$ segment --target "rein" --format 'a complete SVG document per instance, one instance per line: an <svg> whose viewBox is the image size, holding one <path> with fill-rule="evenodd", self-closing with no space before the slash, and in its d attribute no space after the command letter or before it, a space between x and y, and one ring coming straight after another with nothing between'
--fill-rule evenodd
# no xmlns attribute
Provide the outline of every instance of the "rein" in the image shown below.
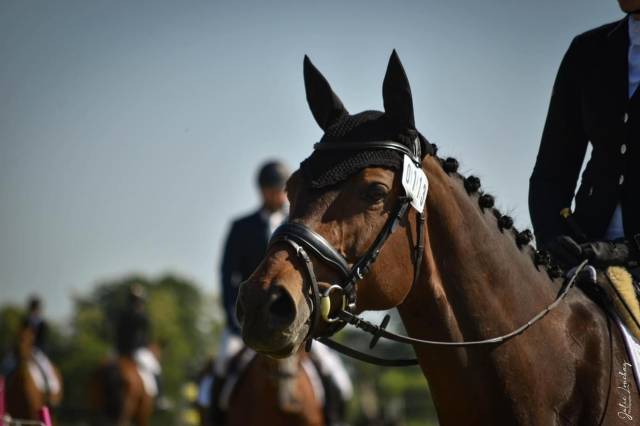
<svg viewBox="0 0 640 426"><path fill-rule="evenodd" d="M580 274L588 264L588 260L584 260L576 269L572 276L553 302L528 321L516 329L504 335L482 340L455 342L418 339L390 332L385 329L388 322L388 314L380 327L351 313L344 311L338 312L338 316L344 321L353 326L373 335L372 345L381 337L393 341L404 344L447 347L466 347L486 345L496 345L501 344L519 335L523 334L526 330L546 316L549 312L559 305L569 292L575 285ZM384 366L411 366L419 364L417 359L403 359L391 360L378 358L358 351L326 338L318 338L318 340L335 350L352 357L367 362Z"/></svg>
<svg viewBox="0 0 640 426"><path fill-rule="evenodd" d="M368 250L350 268L346 259L322 236L300 222L289 222L282 225L274 232L269 242L268 250L274 245L283 243L291 247L304 266L304 274L309 282L309 293L307 298L310 308L309 330L306 339L306 351L310 350L313 340L318 340L331 348L348 356L365 362L383 366L411 366L419 364L417 359L383 359L343 345L326 337L316 336L316 329L321 319L329 325L329 336L349 324L373 336L369 348L373 348L381 338L404 344L449 347L466 347L486 345L498 345L523 333L534 324L543 318L562 301L575 285L578 276L587 264L586 260L582 262L553 302L523 325L505 335L483 340L455 342L424 340L398 334L386 330L389 320L388 314L379 326L360 318L354 313L356 306L356 284L370 271L384 244L408 211L412 198L402 195L382 229ZM395 141L355 142L343 142L339 144L318 143L314 145L314 150L346 150L383 149L396 151L410 158L417 167L421 167L421 159L420 140L415 138L413 150ZM342 278L337 284L332 285L322 294L314 271L312 262L307 252L308 250L340 274ZM414 249L414 273L412 285L415 285L419 275L424 249L424 235L425 217L422 211L416 211L416 230L417 240ZM342 293L342 307L331 317L331 295L335 290Z"/></svg>

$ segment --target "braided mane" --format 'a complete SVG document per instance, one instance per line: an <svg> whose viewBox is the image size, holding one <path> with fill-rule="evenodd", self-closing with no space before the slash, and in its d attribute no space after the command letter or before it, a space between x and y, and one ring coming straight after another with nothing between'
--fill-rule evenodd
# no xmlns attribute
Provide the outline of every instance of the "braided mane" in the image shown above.
<svg viewBox="0 0 640 426"><path fill-rule="evenodd" d="M514 241L520 250L524 250L528 248L531 255L531 259L537 269L544 268L552 280L562 277L564 273L563 269L553 260L550 254L546 250L538 249L531 244L534 238L531 230L527 229L520 231L514 226L514 221L512 217L501 213L495 206L495 197L482 191L480 178L472 175L466 177L458 173L459 163L455 158L449 157L443 159L437 155L437 146L433 144L434 152L434 158L436 158L445 172L449 175L457 178L463 181L464 188L469 195L478 195L478 204L483 213L489 208L497 220L499 230L503 233L507 232L514 237Z"/></svg>

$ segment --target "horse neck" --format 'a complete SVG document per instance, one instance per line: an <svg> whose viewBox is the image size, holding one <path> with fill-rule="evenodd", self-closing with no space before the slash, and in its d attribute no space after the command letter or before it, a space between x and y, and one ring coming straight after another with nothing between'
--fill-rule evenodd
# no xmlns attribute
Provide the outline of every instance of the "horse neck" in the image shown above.
<svg viewBox="0 0 640 426"><path fill-rule="evenodd" d="M20 333L19 341L17 347L17 354L20 362L25 363L31 358L33 351L33 335L31 331L26 330Z"/></svg>
<svg viewBox="0 0 640 426"><path fill-rule="evenodd" d="M500 230L493 209L480 210L477 196L468 195L460 177L446 175L435 158L428 158L425 163L430 185L427 201L427 221L422 275L399 309L406 328L412 337L449 341L478 340L505 334L517 328L542 309L553 299L555 286L549 280L544 271L537 271L532 261L532 248L526 247L521 251L516 244L512 230ZM416 350L423 370L428 377L435 397L447 392L437 387L465 389L471 399L476 391L486 392L494 381L496 389L503 389L498 382L505 371L519 361L515 351L497 356L489 347L478 347L467 349L439 348L416 346ZM526 340L525 336L520 336L519 342Z"/></svg>

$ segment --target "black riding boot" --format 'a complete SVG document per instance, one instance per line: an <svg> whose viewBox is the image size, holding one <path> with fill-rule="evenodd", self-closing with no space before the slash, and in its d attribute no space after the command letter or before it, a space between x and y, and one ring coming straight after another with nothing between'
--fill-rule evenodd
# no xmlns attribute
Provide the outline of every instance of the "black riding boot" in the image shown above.
<svg viewBox="0 0 640 426"><path fill-rule="evenodd" d="M215 376L212 388L210 409L211 419L211 426L221 426L225 424L226 413L221 409L220 404L221 395L226 379L227 378Z"/></svg>
<svg viewBox="0 0 640 426"><path fill-rule="evenodd" d="M346 405L339 388L331 376L326 375L322 375L321 378L325 393L325 397L324 412L327 426L337 426L345 424L346 414Z"/></svg>
<svg viewBox="0 0 640 426"><path fill-rule="evenodd" d="M172 402L164 395L163 388L164 388L162 379L160 375L154 375L158 392L155 398L155 406L157 410L162 411L170 411L173 407Z"/></svg>

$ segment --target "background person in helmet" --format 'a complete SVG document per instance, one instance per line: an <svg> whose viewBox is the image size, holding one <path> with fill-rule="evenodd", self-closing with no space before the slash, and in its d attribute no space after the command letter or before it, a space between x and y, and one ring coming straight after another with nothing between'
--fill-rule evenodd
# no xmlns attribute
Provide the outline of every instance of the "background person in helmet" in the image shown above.
<svg viewBox="0 0 640 426"><path fill-rule="evenodd" d="M277 161L269 161L260 168L257 177L257 181L261 198L261 205L256 211L233 222L225 244L223 258L221 266L221 286L226 322L225 337L223 341L228 340L230 335L240 338L240 328L235 315L235 308L239 284L247 279L261 261L266 251L268 240L271 234L286 218L288 214L288 204L285 189L285 185L290 173L286 166L282 163ZM228 354L219 353L223 356Z"/></svg>
<svg viewBox="0 0 640 426"><path fill-rule="evenodd" d="M146 293L141 285L133 285L129 291L127 305L119 317L116 330L116 347L119 355L132 358L138 367L138 371L145 385L145 389L149 395L156 398L156 404L158 408L165 408L168 402L160 396L161 384L160 378L161 368L159 361L149 348L151 330L150 323L146 310Z"/></svg>
<svg viewBox="0 0 640 426"><path fill-rule="evenodd" d="M230 360L244 347L235 313L235 306L240 283L247 279L262 259L266 251L268 240L271 234L287 217L288 209L285 187L289 174L287 167L279 161L268 161L258 170L257 181L261 199L261 206L250 214L233 221L225 243L221 269L221 293L226 322L215 361L213 374L206 377L202 380L198 399L201 406L206 407L210 405L214 383L213 398L217 399L226 378ZM212 415L218 422L221 414L214 403Z"/></svg>
<svg viewBox="0 0 640 426"><path fill-rule="evenodd" d="M142 286L132 286L128 295L127 305L119 316L116 331L116 347L119 354L123 356L133 357L137 350L148 347L150 335L150 323L145 308L146 297Z"/></svg>

